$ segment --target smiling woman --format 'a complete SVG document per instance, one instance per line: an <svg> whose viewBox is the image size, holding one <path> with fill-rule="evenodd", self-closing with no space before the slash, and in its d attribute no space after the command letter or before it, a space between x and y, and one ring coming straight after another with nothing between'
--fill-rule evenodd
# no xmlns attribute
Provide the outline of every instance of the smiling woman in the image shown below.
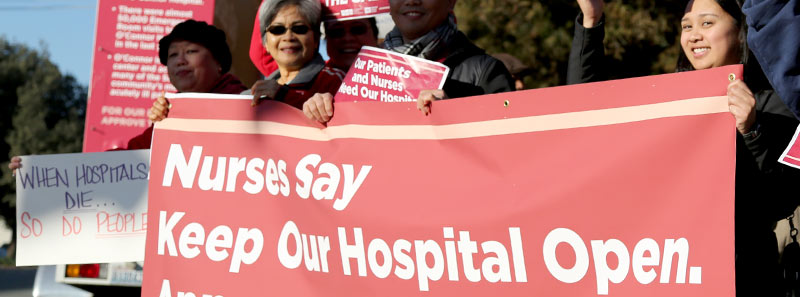
<svg viewBox="0 0 800 297"><path fill-rule="evenodd" d="M265 48L275 60L279 67L280 75L277 80L280 84L285 84L294 79L299 74L301 69L313 59L319 46L319 36L318 29L319 23L311 24L304 15L309 13L301 13L299 5L285 5L273 16L269 25L265 26L262 20L262 31L267 31L263 34ZM312 30L312 26L315 26L316 30ZM267 17L271 16L267 13Z"/></svg>
<svg viewBox="0 0 800 297"><path fill-rule="evenodd" d="M179 92L192 92L238 94L247 89L235 75L228 73L231 66L232 57L226 41L225 33L209 24L192 20L187 20L177 25L170 33L159 41L159 58L161 63L166 65L170 81ZM127 149L145 149L150 148L153 127L151 126L142 133L129 141ZM150 116L151 121L161 121L168 115L167 101L163 96L155 100L151 109Z"/></svg>
<svg viewBox="0 0 800 297"><path fill-rule="evenodd" d="M741 9L741 2L737 0L688 0L680 23L681 33L680 45L682 49L676 67L678 72L705 69L734 64L744 64L744 77L732 79L727 89L728 107L737 129L735 176L735 247L736 285L737 296L776 296L780 275L775 234L772 230L776 221L787 216L795 209L796 201L788 200L786 187L800 178L800 172L776 162L791 139L798 121L771 88L748 48L746 33L745 17ZM578 0L583 13L578 16L568 70L568 84L594 81L610 69L599 68L604 57L603 42L602 0Z"/></svg>
<svg viewBox="0 0 800 297"><path fill-rule="evenodd" d="M685 13L681 21L681 44L682 52L678 60L678 71L706 69L721 66L748 62L747 47L745 40L746 29L742 12L736 1L697 0L688 2Z"/></svg>
<svg viewBox="0 0 800 297"><path fill-rule="evenodd" d="M226 41L225 33L206 23L192 20L188 20L177 25L170 34L162 38L159 42L159 58L161 63L167 66L170 81L179 92L209 92L216 87L216 82L226 76L233 76L227 73L231 66L232 57Z"/></svg>
<svg viewBox="0 0 800 297"><path fill-rule="evenodd" d="M258 15L263 46L276 63L279 68L263 80L257 81L250 90L254 105L264 99L280 101L300 109L310 118L314 118L311 114L332 114L332 100L309 100L314 94L331 94L337 91L345 73L327 65L318 53L320 37L321 5L318 0L264 0L260 7Z"/></svg>
<svg viewBox="0 0 800 297"><path fill-rule="evenodd" d="M213 87L213 83L222 76L222 66L212 56L209 50L199 44L187 41L175 41L170 44L168 51L168 56L167 63L170 80L177 89L183 92L207 92Z"/></svg>

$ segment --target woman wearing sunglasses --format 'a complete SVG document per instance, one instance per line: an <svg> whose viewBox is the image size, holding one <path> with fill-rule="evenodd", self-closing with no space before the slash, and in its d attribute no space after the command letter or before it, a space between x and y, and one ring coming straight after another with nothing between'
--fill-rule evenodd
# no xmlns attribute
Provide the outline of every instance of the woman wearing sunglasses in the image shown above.
<svg viewBox="0 0 800 297"><path fill-rule="evenodd" d="M327 44L327 52L330 57L327 65L347 72L354 62L362 46L369 46L376 47L378 42L378 30L375 18L358 19L341 21L326 21L324 25Z"/></svg>
<svg viewBox="0 0 800 297"><path fill-rule="evenodd" d="M265 55L273 59L272 63L278 67L264 79L258 81L248 90L241 94L253 94L253 106L265 99L280 101L300 109L309 114L304 103L315 93L336 93L345 73L340 70L327 66L318 52L320 36L321 2L316 0L264 0L260 6L258 14L259 31L262 37ZM167 116L167 101L156 101L151 109L152 118L162 119ZM332 110L332 104L323 105L319 108Z"/></svg>
<svg viewBox="0 0 800 297"><path fill-rule="evenodd" d="M262 80L256 82L251 89L254 99L254 104L263 98L281 101L300 109L311 96L317 93L336 93L345 73L340 70L327 66L322 58L318 53L320 37L321 5L319 1L313 0L264 0L259 9L259 24L264 47L266 51L274 60L279 68Z"/></svg>
<svg viewBox="0 0 800 297"><path fill-rule="evenodd" d="M377 20L373 17L366 18L340 21L336 20L328 21L323 22L327 48L327 53L329 56L328 65L334 68L347 72L355 60L358 52L362 46L368 46L377 47L379 30L377 26ZM251 38L250 52L249 54L252 62L261 73L266 76L278 69L277 65L274 60L265 49L262 43L262 37L259 33L260 24L256 17L254 32Z"/></svg>
<svg viewBox="0 0 800 297"><path fill-rule="evenodd" d="M325 33L327 41L327 52L330 57L327 66L346 72L352 64L362 46L377 46L378 40L378 30L375 18L367 18L342 21L328 21L324 23ZM264 36L259 34L261 30L261 14L265 10L260 10L256 18L250 48L250 57L257 69L266 76L270 76L275 71L279 69L275 59L265 47ZM332 95L336 90L329 92L323 92L315 95L305 102L302 109L309 119L316 120L323 122L327 121L332 113ZM280 86L276 81L267 79L256 82L250 92L254 94L253 105L257 104L263 99L277 97ZM262 5L270 1L264 0Z"/></svg>
<svg viewBox="0 0 800 297"><path fill-rule="evenodd" d="M688 0L680 23L681 33L680 43L681 49L676 67L678 72L705 69L734 64L744 64L744 80L737 79L729 84L727 92L729 109L736 123L737 136L736 145L735 220L736 286L737 296L779 296L777 291L779 275L776 237L772 230L776 222L793 211L798 202L797 198L787 195L800 178L800 171L784 166L776 161L789 142L798 123L787 107L773 91L748 48L746 33L747 29L741 3L736 0ZM577 19L574 39L569 61L567 80L568 84L595 81L607 76L608 68L604 66L602 0L578 0L582 13Z"/></svg>

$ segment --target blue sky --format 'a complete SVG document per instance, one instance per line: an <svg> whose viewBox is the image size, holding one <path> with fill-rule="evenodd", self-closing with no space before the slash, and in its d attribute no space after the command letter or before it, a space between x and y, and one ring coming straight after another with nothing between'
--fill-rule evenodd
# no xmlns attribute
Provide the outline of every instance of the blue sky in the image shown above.
<svg viewBox="0 0 800 297"><path fill-rule="evenodd" d="M97 4L97 0L0 0L0 35L13 42L27 45L33 48L40 49L46 48L50 55L51 60L57 65L62 72L72 74L83 86L88 86L90 80L92 57L92 49L94 40ZM382 30L381 35L385 35L392 26L391 19L388 15L379 17L379 26ZM320 47L324 53L325 46Z"/></svg>
<svg viewBox="0 0 800 297"><path fill-rule="evenodd" d="M37 49L47 48L51 59L61 71L71 74L83 85L88 86L90 79L92 52L94 36L97 0L0 0L0 32L6 39L16 43L21 43Z"/></svg>

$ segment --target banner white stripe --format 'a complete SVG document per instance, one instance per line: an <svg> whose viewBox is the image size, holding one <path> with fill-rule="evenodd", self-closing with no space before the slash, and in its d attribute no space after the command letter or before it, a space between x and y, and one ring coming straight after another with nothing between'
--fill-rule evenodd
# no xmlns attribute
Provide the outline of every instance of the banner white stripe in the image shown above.
<svg viewBox="0 0 800 297"><path fill-rule="evenodd" d="M796 161L800 161L800 158L798 158L788 155L784 156L784 158L786 158Z"/></svg>
<svg viewBox="0 0 800 297"><path fill-rule="evenodd" d="M456 139L514 134L619 124L671 117L688 116L729 112L726 96L690 99L645 105L525 117L441 125L365 125L355 124L329 127L322 129L311 127L292 125L270 121L254 121L169 118L156 124L155 129L191 132L199 132L272 135L316 141L328 141L336 139L414 140L433 140Z"/></svg>

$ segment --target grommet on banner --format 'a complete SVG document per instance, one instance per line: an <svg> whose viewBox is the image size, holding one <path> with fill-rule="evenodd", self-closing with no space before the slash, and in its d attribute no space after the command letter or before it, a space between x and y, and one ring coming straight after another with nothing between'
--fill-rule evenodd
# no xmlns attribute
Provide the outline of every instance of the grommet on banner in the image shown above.
<svg viewBox="0 0 800 297"><path fill-rule="evenodd" d="M509 100L505 100L504 103L504 107L508 107L510 105L510 101Z"/></svg>
<svg viewBox="0 0 800 297"><path fill-rule="evenodd" d="M728 75L728 78L730 82L732 82L736 80L736 75L732 73Z"/></svg>

